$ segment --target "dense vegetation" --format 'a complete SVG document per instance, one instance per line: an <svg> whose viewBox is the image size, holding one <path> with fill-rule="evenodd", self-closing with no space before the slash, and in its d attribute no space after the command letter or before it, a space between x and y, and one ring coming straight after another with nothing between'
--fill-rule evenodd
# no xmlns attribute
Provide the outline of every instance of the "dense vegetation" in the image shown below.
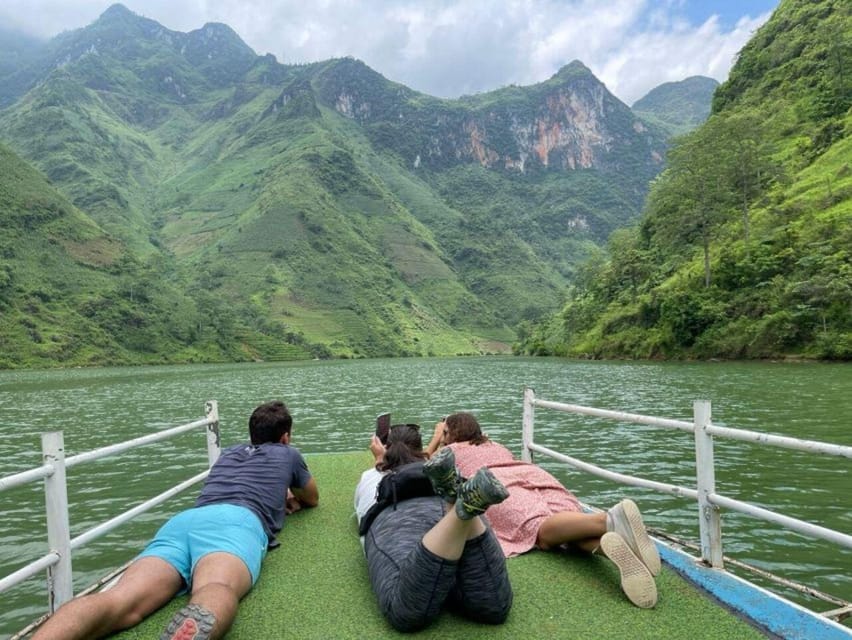
<svg viewBox="0 0 852 640"><path fill-rule="evenodd" d="M28 40L7 41L17 60L0 68L0 139L13 153L3 151L3 164L28 173L29 188L7 181L8 199L0 209L4 251L0 284L2 362L3 367L170 361L468 354L509 350L517 322L534 320L557 309L579 262L614 229L635 220L665 151L666 132L640 120L577 61L546 82L530 87L512 87L460 100L439 100L391 82L356 60L344 59L298 66L279 65L272 56L258 56L226 25L210 24L189 33L173 32L116 4L89 27L63 33L39 48ZM35 193L62 202L63 223L20 222L30 216ZM102 248L94 260L78 244L91 235Z"/></svg>
<svg viewBox="0 0 852 640"><path fill-rule="evenodd" d="M0 314L3 318L3 329L0 333L0 368L26 364L44 366L59 363L92 364L107 362L141 363L247 359L253 355L234 335L240 331L241 315L206 293L188 297L172 265L159 257L146 261L133 257L121 241L106 232L59 193L40 174L0 144L0 209L4 228L0 241ZM279 343L294 342L287 354L291 357L309 357L310 352L299 345L294 336L282 335Z"/></svg>
<svg viewBox="0 0 852 640"><path fill-rule="evenodd" d="M583 265L562 311L543 324L525 327L518 351L588 357L673 358L767 358L794 356L833 359L852 359L852 105L852 4L838 0L783 0L774 14L745 47L726 82L715 93L711 118L700 128L677 139L668 156L667 170L653 183L640 223L613 233L607 250Z"/></svg>
<svg viewBox="0 0 852 640"><path fill-rule="evenodd" d="M719 84L715 79L699 76L693 76L682 81L665 83L653 89L645 96L632 105L633 112L650 122L654 122L668 131L672 135L682 135L698 127L708 118L713 94Z"/></svg>

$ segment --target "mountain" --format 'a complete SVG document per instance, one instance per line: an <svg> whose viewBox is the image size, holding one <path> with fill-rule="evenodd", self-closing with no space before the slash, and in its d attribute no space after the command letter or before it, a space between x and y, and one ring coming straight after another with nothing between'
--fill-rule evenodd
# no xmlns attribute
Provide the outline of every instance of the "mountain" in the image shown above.
<svg viewBox="0 0 852 640"><path fill-rule="evenodd" d="M715 79L701 76L693 76L681 81L665 83L655 88L631 106L632 111L641 118L662 127L674 136L689 132L702 124L710 114L713 95L719 84Z"/></svg>
<svg viewBox="0 0 852 640"><path fill-rule="evenodd" d="M167 282L154 281L147 269L127 253L126 247L55 190L38 171L0 144L0 257L0 311L3 317L3 329L0 333L0 367L39 365L70 361L79 364L93 364L108 361L137 362L186 361L198 356L196 351L183 346L191 335L197 344L207 342L207 357L214 353L221 359L240 356L236 350L230 353L215 347L210 326L201 309L190 308L184 296Z"/></svg>
<svg viewBox="0 0 852 640"><path fill-rule="evenodd" d="M31 81L31 77L26 71L37 57L44 46L44 42L11 28L7 28L0 25L0 108L10 104L16 97L24 92L26 87Z"/></svg>
<svg viewBox="0 0 852 640"><path fill-rule="evenodd" d="M4 78L28 62L36 54L43 44L43 42L31 36L13 29L0 26L0 78Z"/></svg>
<svg viewBox="0 0 852 640"><path fill-rule="evenodd" d="M668 153L666 170L654 181L639 225L613 233L608 243L609 252L581 266L565 307L542 324L523 329L519 351L588 357L723 358L811 358L845 360L852 358L852 80L846 71L852 63L852 6L846 1L784 0L740 53L727 81L715 91L711 116L700 128L678 139Z"/></svg>
<svg viewBox="0 0 852 640"><path fill-rule="evenodd" d="M511 87L457 100L441 100L393 83L357 60L346 58L305 65L281 65L271 56L257 56L227 25L209 24L189 33L171 31L116 4L90 26L61 34L40 48L28 65L16 72L18 90L3 95L12 103L0 113L0 138L117 245L136 268L121 274L129 281L144 272L133 288L168 287L176 313L189 317L204 308L209 329L180 334L155 314L151 302L134 295L133 307L146 315L148 333L178 341L169 354L195 359L455 354L506 350L518 321L535 319L558 307L578 262L615 228L634 220L665 153L665 134L641 121L579 62L570 63L548 81L529 87ZM123 352L100 351L103 361L132 361L140 342L131 325L120 334ZM80 354L56 362L78 362Z"/></svg>

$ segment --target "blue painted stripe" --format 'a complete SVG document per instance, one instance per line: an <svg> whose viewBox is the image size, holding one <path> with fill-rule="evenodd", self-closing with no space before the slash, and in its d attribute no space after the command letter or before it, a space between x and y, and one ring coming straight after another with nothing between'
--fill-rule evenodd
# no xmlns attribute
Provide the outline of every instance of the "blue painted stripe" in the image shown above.
<svg viewBox="0 0 852 640"><path fill-rule="evenodd" d="M657 546L664 562L694 584L707 591L726 605L770 632L786 640L851 640L852 630L747 581L724 571L709 568L699 563L697 559L683 552L658 542Z"/></svg>

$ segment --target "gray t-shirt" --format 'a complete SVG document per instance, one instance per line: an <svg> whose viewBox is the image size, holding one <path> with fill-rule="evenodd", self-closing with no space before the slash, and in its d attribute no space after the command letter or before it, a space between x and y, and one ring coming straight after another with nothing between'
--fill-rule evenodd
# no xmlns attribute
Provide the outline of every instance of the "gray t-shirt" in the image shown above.
<svg viewBox="0 0 852 640"><path fill-rule="evenodd" d="M247 507L258 516L270 541L274 540L284 523L287 488L303 488L312 477L300 452L291 446L277 443L267 443L260 445L243 444L226 449L212 468L195 506L226 503Z"/></svg>

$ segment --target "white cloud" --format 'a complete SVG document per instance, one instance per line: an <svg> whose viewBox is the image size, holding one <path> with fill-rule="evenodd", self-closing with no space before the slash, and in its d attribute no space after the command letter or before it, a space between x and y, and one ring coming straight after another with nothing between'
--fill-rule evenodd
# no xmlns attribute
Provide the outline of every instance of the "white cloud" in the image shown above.
<svg viewBox="0 0 852 640"><path fill-rule="evenodd" d="M361 2L350 0L125 0L125 6L174 30L190 31L212 21L228 23L258 54L273 53L284 63L309 62L350 55L360 59L387 77L421 91L443 97L490 90L509 84L531 84L545 80L574 59L580 59L622 100L630 104L657 85L698 74L725 80L733 58L768 15L742 19L727 31L714 16L695 26L683 18L683 1L613 0L605 3L594 0L396 0ZM0 23L45 36L90 23L112 3L108 0L4 0L0 6Z"/></svg>

